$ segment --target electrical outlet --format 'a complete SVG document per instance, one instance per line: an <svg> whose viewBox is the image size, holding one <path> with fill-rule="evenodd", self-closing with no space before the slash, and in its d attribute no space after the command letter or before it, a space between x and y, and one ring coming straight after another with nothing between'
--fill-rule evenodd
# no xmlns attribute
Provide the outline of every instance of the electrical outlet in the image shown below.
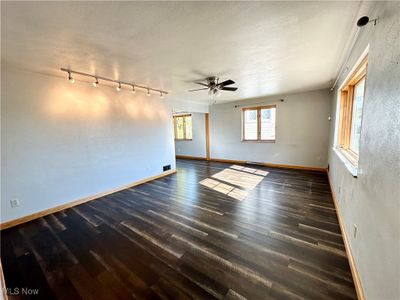
<svg viewBox="0 0 400 300"><path fill-rule="evenodd" d="M357 225L355 224L353 224L353 235L356 240L357 234Z"/></svg>
<svg viewBox="0 0 400 300"><path fill-rule="evenodd" d="M19 199L13 199L9 201L11 202L10 203L12 208L19 207L20 205Z"/></svg>

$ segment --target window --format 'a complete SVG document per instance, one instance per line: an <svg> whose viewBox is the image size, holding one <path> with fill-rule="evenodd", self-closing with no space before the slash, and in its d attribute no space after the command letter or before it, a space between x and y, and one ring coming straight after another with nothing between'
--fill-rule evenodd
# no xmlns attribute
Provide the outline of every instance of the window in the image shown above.
<svg viewBox="0 0 400 300"><path fill-rule="evenodd" d="M365 58L359 65L349 79L343 86L340 91L340 110L339 125L338 146L350 161L352 164L357 165L358 161L360 142L361 128L362 112L365 90L365 82L367 67L367 58Z"/></svg>
<svg viewBox="0 0 400 300"><path fill-rule="evenodd" d="M245 108L242 110L243 114L242 118L243 124L243 141L275 141L275 130L276 110L276 106L268 106L249 108Z"/></svg>
<svg viewBox="0 0 400 300"><path fill-rule="evenodd" d="M192 116L190 115L180 115L178 116L174 116L174 129L175 139L178 140L192 140Z"/></svg>

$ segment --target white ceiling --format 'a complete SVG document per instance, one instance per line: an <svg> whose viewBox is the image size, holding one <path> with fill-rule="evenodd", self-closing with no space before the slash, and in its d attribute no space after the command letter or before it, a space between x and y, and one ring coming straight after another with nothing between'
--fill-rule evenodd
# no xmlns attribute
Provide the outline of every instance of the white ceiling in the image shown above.
<svg viewBox="0 0 400 300"><path fill-rule="evenodd" d="M210 75L218 75L222 80L233 79L239 89L236 93L224 92L217 101L228 101L323 88L328 87L336 77L344 48L349 39L357 18L360 2L58 2L2 2L2 61L30 70L64 76L59 67L69 67L73 69L146 85L171 91L169 98L175 100L207 103L211 100L206 91L188 94L187 89L198 88L191 82Z"/></svg>

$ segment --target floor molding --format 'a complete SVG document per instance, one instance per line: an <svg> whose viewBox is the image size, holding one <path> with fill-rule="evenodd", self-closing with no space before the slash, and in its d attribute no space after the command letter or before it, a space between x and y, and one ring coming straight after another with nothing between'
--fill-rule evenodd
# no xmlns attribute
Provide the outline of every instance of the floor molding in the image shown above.
<svg viewBox="0 0 400 300"><path fill-rule="evenodd" d="M281 168L288 169L307 170L309 171L326 172L326 168L316 167L303 166L293 165L280 164L268 163L260 163L260 165L268 167ZM210 158L210 161L227 163L238 164L244 164L247 162L244 160L234 160L228 159L214 158ZM177 155L176 158L185 159L206 160L208 159L201 157L184 156L178 155Z"/></svg>
<svg viewBox="0 0 400 300"><path fill-rule="evenodd" d="M111 190L86 197L70 202L51 208L41 211L22 217L9 221L0 224L0 230L6 229L20 224L25 223L38 218L54 213L80 204L94 200L113 193L129 188L160 178L171 174L176 173L176 169L173 169L154 176L143 179Z"/></svg>
<svg viewBox="0 0 400 300"><path fill-rule="evenodd" d="M210 158L210 161L217 162L227 163L240 164L245 164L246 162L247 161L241 160L234 160L228 159L214 158Z"/></svg>
<svg viewBox="0 0 400 300"><path fill-rule="evenodd" d="M342 235L350 267L353 278L354 283L358 299L361 300L365 300L364 292L362 286L360 278L355 262L351 249L350 245L345 229L343 220L341 216L339 208L338 201L336 194L333 188L329 172L327 170L328 179L334 204Z"/></svg>
<svg viewBox="0 0 400 300"><path fill-rule="evenodd" d="M323 172L325 173L326 172L326 168L316 167L305 166L293 165L278 164L270 163L263 163L264 166L269 167L281 168L288 169L293 169L310 171Z"/></svg>
<svg viewBox="0 0 400 300"><path fill-rule="evenodd" d="M176 155L176 158L179 159L185 159L200 160L207 160L207 158L205 157L192 156L180 155Z"/></svg>

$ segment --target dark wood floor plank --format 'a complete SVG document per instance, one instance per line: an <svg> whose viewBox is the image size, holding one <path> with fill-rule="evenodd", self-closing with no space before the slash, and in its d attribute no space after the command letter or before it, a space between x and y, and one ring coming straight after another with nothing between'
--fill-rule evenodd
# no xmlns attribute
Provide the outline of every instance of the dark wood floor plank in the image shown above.
<svg viewBox="0 0 400 300"><path fill-rule="evenodd" d="M357 299L326 174L318 172L248 166L244 169L240 166L217 162L178 160L176 174L121 191L81 205L2 231L1 256L7 287L11 289L25 287L38 288L40 298L77 299L316 299ZM244 183L222 175L228 173L259 182L255 187L244 189ZM237 194L228 194L234 189L239 193L248 193L244 199L235 198ZM204 186L201 182L212 178L214 185Z"/></svg>

